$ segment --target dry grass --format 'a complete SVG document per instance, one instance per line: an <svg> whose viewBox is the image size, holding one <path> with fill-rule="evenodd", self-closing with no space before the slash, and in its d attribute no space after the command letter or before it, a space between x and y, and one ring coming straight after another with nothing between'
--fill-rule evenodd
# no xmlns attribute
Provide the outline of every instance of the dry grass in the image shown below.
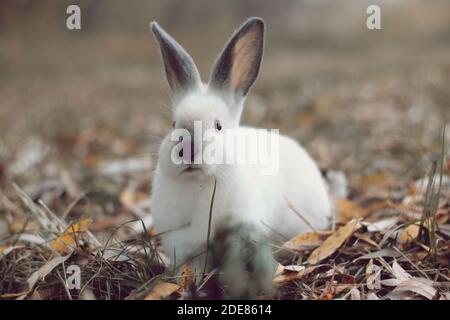
<svg viewBox="0 0 450 320"><path fill-rule="evenodd" d="M297 246L278 261L284 266L274 278L278 289L275 298L329 299L342 298L449 298L449 235L450 195L449 160L442 155L442 147L449 148L449 134L441 136L443 124L450 122L450 45L448 41L448 2L423 5L418 0L413 7L407 1L409 12L400 5L386 8L384 32L371 35L361 28L356 11L344 21L330 9L321 11L320 19L299 7L279 21L268 14L267 48L260 77L246 104L243 122L253 126L276 128L300 141L312 154L323 169L343 170L350 179L350 200L338 202L337 230L353 218L362 219L361 228L354 232L330 255L313 266L305 264L312 252L320 246L330 234L316 236L315 242ZM155 246L152 232L143 229L141 221L149 210L149 193L159 140L170 127L169 93L165 85L158 51L147 31L133 32L109 26L76 35L62 32L33 32L10 30L1 34L0 53L0 298L13 299L24 295L28 298L63 299L75 298L115 299L155 297L194 298L211 297L208 285L193 286L189 269L179 278L162 267ZM182 26L173 31L197 62L203 75L207 74L215 56L234 26L237 15L221 20L206 31ZM27 281L33 273L57 257L52 244L72 223L87 218L94 220L86 232L77 233L73 252L43 279L38 279L30 293ZM83 291L67 290L67 267L72 264L81 265ZM149 18L141 14L133 25L139 31ZM385 224L381 231L373 229L374 224ZM277 243L274 252L284 244ZM333 24L343 21L339 28Z"/></svg>
<svg viewBox="0 0 450 320"><path fill-rule="evenodd" d="M34 200L18 186L1 193L1 209L8 223L7 236L1 239L0 272L0 297L5 299L18 298L45 299L140 299L155 295L154 291L158 284L175 283L175 289L156 297L187 298L206 298L217 297L217 285L207 282L217 280L211 273L196 286L189 271L178 277L165 268L156 248L156 239L141 219L132 219L140 203L148 197L140 192L138 184L126 187L120 197L121 217L99 218L85 230L67 222L74 219L80 226L89 214L94 217L95 207L109 204L103 197L69 196L78 186L66 176L60 180L59 191L40 189L38 197L60 202L57 207L65 209L55 214L36 196ZM450 256L450 184L442 166L439 173L434 163L428 178L417 182L406 191L403 199L359 199L358 203L347 200L337 200L337 223L335 232L321 233L318 239L310 235L275 248L276 252L285 251L273 280L277 289L275 296L262 295L258 298L301 299L380 299L384 298L399 299L448 299L450 284L449 260ZM80 267L82 289L78 290L67 288L67 267L74 264ZM352 218L358 224L342 240L342 246L333 239ZM311 252L323 249L326 238L331 245L329 254L313 262ZM63 261L48 269L48 264L62 257ZM67 246L57 246L57 241L63 241ZM35 271L42 273L32 281ZM242 274L236 274L237 279L246 276Z"/></svg>

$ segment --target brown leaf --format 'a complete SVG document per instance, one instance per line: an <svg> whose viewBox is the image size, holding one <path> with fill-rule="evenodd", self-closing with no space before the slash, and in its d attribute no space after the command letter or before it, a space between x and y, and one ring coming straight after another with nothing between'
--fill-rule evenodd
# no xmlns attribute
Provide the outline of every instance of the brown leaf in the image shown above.
<svg viewBox="0 0 450 320"><path fill-rule="evenodd" d="M330 231L323 231L319 232L307 232L296 236L282 245L282 248L288 250L299 251L303 249L309 249L317 247L321 245L326 238L333 233Z"/></svg>
<svg viewBox="0 0 450 320"><path fill-rule="evenodd" d="M366 216L367 215L367 211L363 208L361 207L357 204L349 200L345 199L336 199L334 200L336 212L336 218L337 222L344 223L346 223L350 220L356 218L361 218Z"/></svg>
<svg viewBox="0 0 450 320"><path fill-rule="evenodd" d="M370 234L364 234L359 232L355 232L354 235L356 237L361 240L362 240L375 247L379 249L380 249L380 247L376 242L371 239Z"/></svg>
<svg viewBox="0 0 450 320"><path fill-rule="evenodd" d="M172 283L165 282L161 282L159 283L153 287L152 291L145 297L145 300L160 300L168 297L175 292L180 289L180 286L176 284Z"/></svg>
<svg viewBox="0 0 450 320"><path fill-rule="evenodd" d="M362 227L359 219L353 219L344 226L340 228L324 241L321 246L312 252L307 261L308 263L312 264L316 264L333 254L355 231Z"/></svg>

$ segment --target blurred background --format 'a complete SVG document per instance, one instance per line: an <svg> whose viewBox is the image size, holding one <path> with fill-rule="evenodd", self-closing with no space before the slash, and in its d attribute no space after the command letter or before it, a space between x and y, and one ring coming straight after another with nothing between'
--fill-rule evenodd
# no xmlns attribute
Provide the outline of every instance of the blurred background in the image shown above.
<svg viewBox="0 0 450 320"><path fill-rule="evenodd" d="M440 151L443 124L450 121L450 2L446 0L387 0L383 1L343 0L317 0L185 1L177 0L139 1L98 0L94 1L0 0L0 177L2 189L9 190L11 180L18 183L35 198L64 184L65 192L90 191L90 200L110 199L112 207L105 206L104 200L98 202L102 213L117 212L114 208L124 190L134 183L133 196L148 195L159 140L170 128L170 96L157 46L148 28L150 20L156 20L181 43L192 56L205 80L215 59L233 30L249 16L262 16L267 22L266 52L260 76L247 101L243 122L248 125L279 129L304 144L324 168L344 170L349 177L354 194L364 192L367 185L378 184L386 193L424 175L430 163L430 156ZM66 30L66 7L75 3L81 7L81 30ZM381 7L381 30L368 30L366 9L372 3ZM49 205L58 208L49 196Z"/></svg>

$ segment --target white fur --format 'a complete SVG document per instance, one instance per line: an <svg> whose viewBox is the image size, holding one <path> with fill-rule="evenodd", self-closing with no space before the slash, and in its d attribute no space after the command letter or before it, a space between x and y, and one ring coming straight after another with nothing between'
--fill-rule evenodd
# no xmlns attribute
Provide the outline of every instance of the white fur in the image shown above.
<svg viewBox="0 0 450 320"><path fill-rule="evenodd" d="M257 225L265 234L286 240L300 233L310 230L309 226L294 212L288 206L286 200L317 230L327 228L331 214L331 207L325 183L316 164L308 154L296 141L284 136L280 136L279 155L280 162L278 175L262 175L260 165L233 164L229 165L204 165L201 172L180 173L180 167L173 164L170 159L170 151L173 146L168 135L161 145L158 164L154 176L152 195L152 212L157 232L162 234L162 242L165 253L173 260L176 251L176 264L182 263L188 258L204 251L207 238L209 212L214 182L217 177L217 187L212 217L212 235L218 222L226 216L231 215L235 218ZM226 107L217 97L207 92L191 94L175 111L175 119L185 127L189 121L204 119L204 123L210 123L215 116L222 113L222 120L228 113ZM238 127L239 132L246 130L265 130L245 127Z"/></svg>
<svg viewBox="0 0 450 320"><path fill-rule="evenodd" d="M156 230L161 235L164 251L174 265L179 265L186 260L204 251L207 240L209 214L214 182L218 181L212 215L211 239L216 227L224 217L231 216L235 219L253 224L265 234L281 242L310 229L305 220L316 230L327 228L331 219L331 206L326 185L316 164L304 149L295 141L287 137L281 136L279 142L279 169L274 175L262 175L261 165L239 164L209 164L195 165L199 169L191 172L185 171L187 165L174 163L171 158L171 152L177 142L171 141L170 132L162 142L152 187L152 213ZM152 28L161 46L164 58L175 50L175 56L180 62L176 68L171 69L170 61L166 60L166 69L175 99L174 112L175 128L181 128L193 131L194 121L201 121L203 130L214 129L216 120L220 120L224 130L236 130L241 136L252 130L264 130L239 126L245 96L239 95L240 89L244 90L252 84L257 74L253 68L243 68L254 73L246 74L234 68L233 72L241 72L243 77L233 77L242 80L242 88L237 88L237 92L225 92L228 82L223 82L218 73L220 87L212 79L208 85L201 84L197 71L191 59L179 45L154 22ZM264 27L262 20L253 18L249 20L232 38L250 36L251 41L246 42L244 56L240 56L241 61L249 56L249 62L259 66L262 55L262 48L259 40L263 39ZM289 207L287 200L295 210L297 214ZM217 131L218 138L224 131ZM219 139L215 139L210 143L218 143ZM195 146L199 142L195 136ZM236 56L242 53L233 51ZM228 47L236 42L230 41ZM254 50L248 45L254 45ZM224 54L231 52L224 50ZM179 68L180 64L186 68Z"/></svg>

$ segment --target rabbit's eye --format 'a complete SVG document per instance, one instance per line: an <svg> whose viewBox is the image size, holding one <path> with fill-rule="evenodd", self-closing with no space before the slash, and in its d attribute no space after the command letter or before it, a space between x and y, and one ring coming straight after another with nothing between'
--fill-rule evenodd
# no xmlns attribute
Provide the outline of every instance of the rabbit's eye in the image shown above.
<svg viewBox="0 0 450 320"><path fill-rule="evenodd" d="M217 131L221 131L222 130L222 126L219 120L215 120L215 128Z"/></svg>
<svg viewBox="0 0 450 320"><path fill-rule="evenodd" d="M172 128L175 128L176 122L177 121L173 121L172 124Z"/></svg>

